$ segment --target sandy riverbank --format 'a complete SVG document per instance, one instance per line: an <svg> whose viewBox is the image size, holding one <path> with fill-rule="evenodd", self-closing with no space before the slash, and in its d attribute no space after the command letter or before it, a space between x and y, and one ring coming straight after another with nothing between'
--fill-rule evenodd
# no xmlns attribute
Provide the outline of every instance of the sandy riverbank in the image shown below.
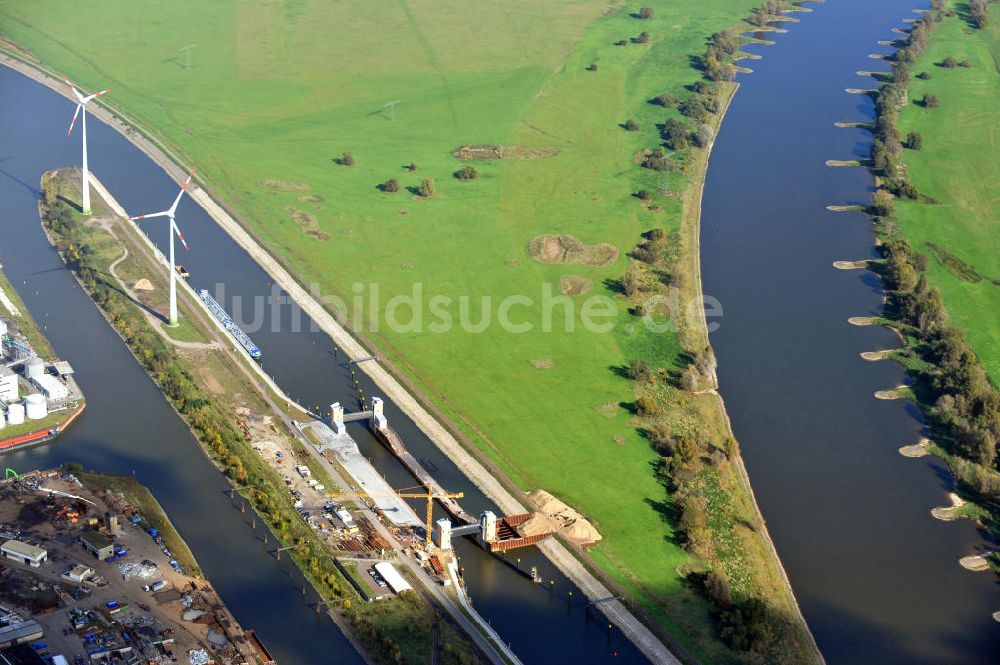
<svg viewBox="0 0 1000 665"><path fill-rule="evenodd" d="M924 457L931 454L930 448L931 442L929 439L924 438L918 443L899 448L899 453L905 457L912 458L917 458Z"/></svg>
<svg viewBox="0 0 1000 665"><path fill-rule="evenodd" d="M967 503L957 494L951 491L948 496L952 505L947 507L938 507L931 510L932 517L944 521L951 521L958 518L957 511Z"/></svg>
<svg viewBox="0 0 1000 665"><path fill-rule="evenodd" d="M732 457L742 484L760 524L759 535L768 549L797 620L803 628L818 663L825 661L803 614L783 564L777 551L754 493L748 472L741 456L738 452ZM703 294L700 244L701 214L708 163L715 144L714 137L706 152L704 165L697 181L693 185L692 200L696 202L694 208L685 207L685 219L682 223L682 235L691 235L693 265L692 272L692 281L696 294ZM728 436L737 441L723 397L718 393L719 383L716 369L713 367L710 378L711 392L715 399L720 416L725 425ZM718 123L714 133L715 137L739 88L737 83L720 111ZM706 313L702 307L699 319L699 333L704 336L705 344L709 345L709 339Z"/></svg>

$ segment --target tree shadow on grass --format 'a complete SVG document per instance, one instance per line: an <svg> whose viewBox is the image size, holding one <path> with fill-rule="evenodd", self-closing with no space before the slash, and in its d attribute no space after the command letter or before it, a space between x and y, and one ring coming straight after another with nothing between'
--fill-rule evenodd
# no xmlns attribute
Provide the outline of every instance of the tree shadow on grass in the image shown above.
<svg viewBox="0 0 1000 665"><path fill-rule="evenodd" d="M57 199L79 213L83 213L82 205L72 200L61 194L57 194Z"/></svg>
<svg viewBox="0 0 1000 665"><path fill-rule="evenodd" d="M624 294L624 289L621 282L621 278L613 278L609 277L604 279L603 282L604 287L611 292L617 294Z"/></svg>
<svg viewBox="0 0 1000 665"><path fill-rule="evenodd" d="M164 323L169 323L168 318L161 312L153 308L142 301L134 297L118 285L116 280L113 275L105 272L94 270L94 275L100 279L100 283L107 288L120 294L126 299L142 310Z"/></svg>
<svg viewBox="0 0 1000 665"><path fill-rule="evenodd" d="M638 415L638 408L635 402L623 401L618 403L618 406L626 411L630 414L634 416Z"/></svg>
<svg viewBox="0 0 1000 665"><path fill-rule="evenodd" d="M610 365L608 368L614 375L620 378L629 379L629 365Z"/></svg>

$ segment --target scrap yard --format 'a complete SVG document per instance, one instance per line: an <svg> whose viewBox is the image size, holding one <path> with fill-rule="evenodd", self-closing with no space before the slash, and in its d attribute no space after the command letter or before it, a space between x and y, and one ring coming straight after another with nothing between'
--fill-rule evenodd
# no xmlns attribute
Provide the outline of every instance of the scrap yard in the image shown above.
<svg viewBox="0 0 1000 665"><path fill-rule="evenodd" d="M82 482L75 474L49 470L10 477L0 485L0 595L0 655L9 652L16 663L96 663L151 664L179 662L195 665L264 665L274 662L256 635L241 628L210 584L184 569L172 548L185 547L182 542L168 542L153 524L162 524L165 515L144 516L123 493Z"/></svg>

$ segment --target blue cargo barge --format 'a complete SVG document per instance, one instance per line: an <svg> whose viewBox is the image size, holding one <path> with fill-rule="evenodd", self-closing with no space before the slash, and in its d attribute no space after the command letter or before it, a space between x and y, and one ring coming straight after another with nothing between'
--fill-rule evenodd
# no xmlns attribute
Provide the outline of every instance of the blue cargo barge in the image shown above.
<svg viewBox="0 0 1000 665"><path fill-rule="evenodd" d="M249 337L233 320L217 301L204 289L200 289L197 293L200 298L204 301L210 311L223 325L228 332L246 349L250 356L256 360L260 359L262 355L261 351Z"/></svg>

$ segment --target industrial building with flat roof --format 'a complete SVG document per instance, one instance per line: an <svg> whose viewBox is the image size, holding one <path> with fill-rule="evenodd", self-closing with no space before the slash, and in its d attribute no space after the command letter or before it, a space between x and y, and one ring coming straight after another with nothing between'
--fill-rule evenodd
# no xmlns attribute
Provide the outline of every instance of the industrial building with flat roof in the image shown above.
<svg viewBox="0 0 1000 665"><path fill-rule="evenodd" d="M23 643L4 648L0 653L0 665L48 665L47 661L42 658L29 644ZM62 655L53 655L51 658L51 665L69 665L67 660Z"/></svg>
<svg viewBox="0 0 1000 665"><path fill-rule="evenodd" d="M103 535L95 531L85 531L80 536L80 541L83 546L97 558L102 560L111 556L114 552L114 545L112 541Z"/></svg>
<svg viewBox="0 0 1000 665"><path fill-rule="evenodd" d="M52 363L52 367L56 374L64 379L74 374L75 373L69 362L65 361L56 361Z"/></svg>
<svg viewBox="0 0 1000 665"><path fill-rule="evenodd" d="M64 578L77 583L82 583L95 575L94 569L81 564L77 564L62 575Z"/></svg>
<svg viewBox="0 0 1000 665"><path fill-rule="evenodd" d="M392 590L397 595L403 592L412 590L412 586L407 582L391 563L383 561L375 564L374 568L383 578Z"/></svg>
<svg viewBox="0 0 1000 665"><path fill-rule="evenodd" d="M42 626L33 619L29 620L20 622L0 627L0 648L23 643L29 642L40 639L45 635Z"/></svg>
<svg viewBox="0 0 1000 665"><path fill-rule="evenodd" d="M0 367L0 401L7 402L12 402L17 401L19 395L18 382L18 378L16 374L6 367Z"/></svg>
<svg viewBox="0 0 1000 665"><path fill-rule="evenodd" d="M47 551L39 547L17 540L7 540L0 547L0 551L8 558L34 567L38 567L47 560L48 555Z"/></svg>
<svg viewBox="0 0 1000 665"><path fill-rule="evenodd" d="M69 397L69 389L64 383L52 375L47 374L43 374L32 378L32 382L41 392L49 402L57 402L65 400Z"/></svg>

